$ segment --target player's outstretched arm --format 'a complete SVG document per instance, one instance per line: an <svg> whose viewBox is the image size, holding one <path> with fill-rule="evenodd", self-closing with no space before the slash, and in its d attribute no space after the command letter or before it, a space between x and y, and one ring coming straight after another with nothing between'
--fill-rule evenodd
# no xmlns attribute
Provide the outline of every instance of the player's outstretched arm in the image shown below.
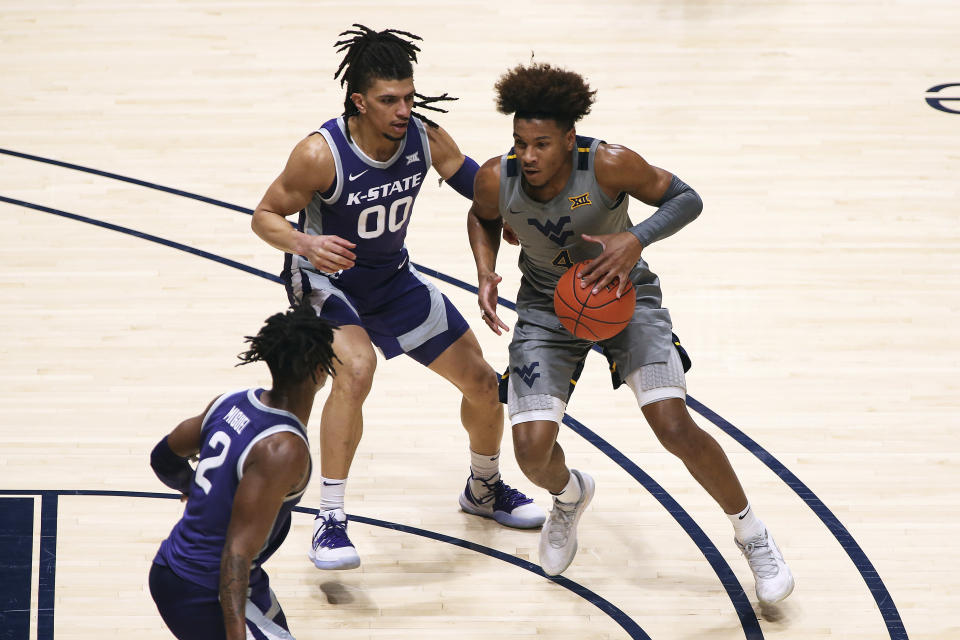
<svg viewBox="0 0 960 640"><path fill-rule="evenodd" d="M582 287L593 286L595 291L605 286L615 278L619 278L618 298L622 292L631 270L640 257L642 250L652 242L671 235L697 217L702 209L702 201L697 193L671 173L647 163L640 155L621 145L600 145L595 158L595 170L598 183L611 198L623 192L649 205L660 207L648 218L623 233L592 236L583 234L585 240L601 244L604 252L583 271Z"/></svg>
<svg viewBox="0 0 960 640"><path fill-rule="evenodd" d="M473 199L475 178L478 168L477 163L471 158L463 154L449 133L441 127L435 127L427 126L427 133L432 161L432 165L439 175L456 191L468 199Z"/></svg>
<svg viewBox="0 0 960 640"><path fill-rule="evenodd" d="M329 189L336 177L335 161L326 140L321 135L311 135L301 141L293 150L283 171L269 187L254 212L251 227L257 235L273 247L285 252L304 256L319 270L330 273L353 267L356 255L351 251L356 245L340 237L331 235L311 236L295 229L287 222L286 217L303 209L310 201L316 191L322 192Z"/></svg>
<svg viewBox="0 0 960 640"><path fill-rule="evenodd" d="M497 316L498 285L502 278L495 272L496 262L503 222L499 212L499 195L500 161L499 156L486 161L476 174L473 204L468 215L468 234L478 273L478 300L483 319L489 328L498 335L502 335L502 330L509 331L509 327Z"/></svg>
<svg viewBox="0 0 960 640"><path fill-rule="evenodd" d="M303 488L308 480L310 458L307 446L301 438L291 433L282 432L268 437L256 444L250 451L244 464L242 477L235 495L221 562L219 593L228 640L244 640L246 636L245 614L250 567L254 558L261 550L271 530L283 500L287 495Z"/></svg>

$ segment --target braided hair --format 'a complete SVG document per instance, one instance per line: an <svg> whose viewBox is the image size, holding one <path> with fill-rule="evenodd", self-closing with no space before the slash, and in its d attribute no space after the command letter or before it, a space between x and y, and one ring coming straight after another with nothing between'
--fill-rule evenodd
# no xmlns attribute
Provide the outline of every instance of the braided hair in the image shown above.
<svg viewBox="0 0 960 640"><path fill-rule="evenodd" d="M504 114L515 114L515 118L530 119L553 119L563 130L569 130L578 121L589 113L594 102L596 91L592 90L581 75L544 63L533 63L528 66L519 65L502 75L495 84L497 110Z"/></svg>
<svg viewBox="0 0 960 640"><path fill-rule="evenodd" d="M275 388L287 389L310 377L315 383L320 369L330 376L334 376L333 361L338 360L332 348L333 328L328 322L318 317L311 305L305 300L286 311L270 316L256 336L246 336L245 342L250 343L250 348L237 356L241 361L237 366L258 361L264 361L270 370Z"/></svg>
<svg viewBox="0 0 960 640"><path fill-rule="evenodd" d="M347 118L360 113L350 96L354 93L365 93L376 79L397 80L413 77L413 63L417 61L417 53L421 50L414 42L423 40L419 36L405 31L390 29L377 32L364 25L354 23L353 28L338 34L343 38L335 43L337 53L346 52L334 76L346 90L343 115ZM432 105L436 102L458 100L445 93L440 96L430 97L415 93L414 107L444 113L448 111ZM439 125L422 115L414 113L420 120L435 128ZM347 126L348 139L350 134Z"/></svg>

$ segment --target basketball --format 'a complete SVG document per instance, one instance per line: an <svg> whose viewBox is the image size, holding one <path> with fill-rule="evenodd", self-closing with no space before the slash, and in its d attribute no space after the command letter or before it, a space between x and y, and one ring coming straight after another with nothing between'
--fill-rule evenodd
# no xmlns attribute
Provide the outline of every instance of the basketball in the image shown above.
<svg viewBox="0 0 960 640"><path fill-rule="evenodd" d="M617 335L631 321L636 301L633 284L629 282L621 297L616 298L619 277L594 294L592 288L581 288L580 283L580 274L590 261L586 260L570 267L559 280L554 293L554 306L557 317L565 328L579 338L594 341L601 341Z"/></svg>

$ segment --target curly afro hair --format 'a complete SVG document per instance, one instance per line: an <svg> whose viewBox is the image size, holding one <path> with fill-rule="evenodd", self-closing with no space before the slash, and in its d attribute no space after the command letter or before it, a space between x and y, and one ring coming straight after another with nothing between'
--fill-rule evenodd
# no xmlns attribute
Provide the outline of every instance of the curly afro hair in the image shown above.
<svg viewBox="0 0 960 640"><path fill-rule="evenodd" d="M594 102L596 91L592 90L581 75L544 63L533 63L528 66L519 65L502 75L495 85L497 110L504 114L515 114L515 118L534 119L553 119L565 130L572 128L575 123L589 113Z"/></svg>

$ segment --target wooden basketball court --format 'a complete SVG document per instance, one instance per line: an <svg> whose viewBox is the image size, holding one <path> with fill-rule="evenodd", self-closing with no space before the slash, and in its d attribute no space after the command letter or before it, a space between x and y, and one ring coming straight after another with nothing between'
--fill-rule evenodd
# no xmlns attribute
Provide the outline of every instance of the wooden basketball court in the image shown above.
<svg viewBox="0 0 960 640"><path fill-rule="evenodd" d="M467 442L458 418L459 395L442 380L407 358L380 361L347 491L352 537L364 562L358 571L320 573L306 558L312 515L295 513L293 532L267 568L296 638L390 639L455 638L878 640L960 638L957 480L960 371L960 101L960 86L930 89L960 82L960 5L941 2L706 2L348 3L7 1L0 8L0 403L0 537L5 538L0 639L170 638L148 594L147 574L154 552L182 510L148 468L149 451L161 435L223 391L270 382L265 367L233 367L244 338L287 302L277 275L282 257L249 231L249 214L299 138L343 109L332 42L353 22L412 31L425 39L415 77L418 91L461 98L436 119L480 162L510 148L510 118L495 113L492 87L499 73L532 57L578 70L598 92L598 102L577 132L627 145L697 188L707 206L696 223L645 251L694 365L687 379L695 417L725 448L756 509L775 535L797 579L795 593L779 606L761 608L726 518L677 460L660 448L628 391L612 392L602 357L590 358L560 436L570 464L596 476L597 496L580 525L580 554L561 580L548 580L537 572L537 532L508 530L460 513L456 500L467 473ZM506 366L508 340L489 333L476 313L475 274L465 231L466 201L427 179L407 240L412 258L468 317L494 369ZM506 438L503 477L547 506L549 498L518 471ZM501 249L502 296L513 300L519 280L514 247ZM319 505L319 489L310 488L301 505L308 510ZM634 202L634 222L648 210Z"/></svg>

